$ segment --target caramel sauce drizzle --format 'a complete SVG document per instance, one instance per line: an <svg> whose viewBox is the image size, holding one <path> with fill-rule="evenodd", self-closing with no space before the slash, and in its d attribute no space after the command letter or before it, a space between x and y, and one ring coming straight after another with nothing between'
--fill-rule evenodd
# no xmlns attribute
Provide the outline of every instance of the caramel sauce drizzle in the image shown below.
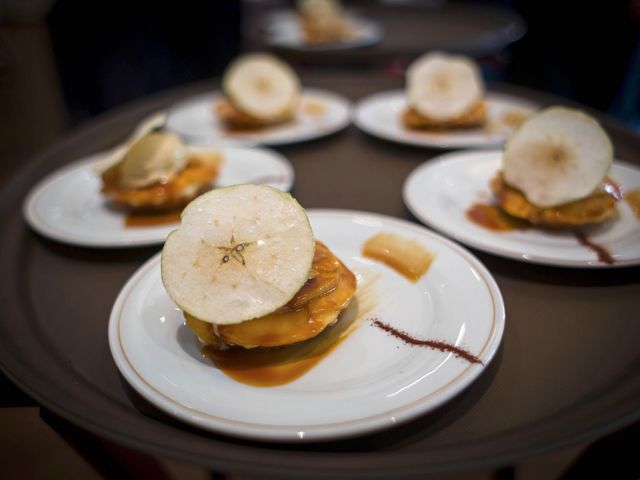
<svg viewBox="0 0 640 480"><path fill-rule="evenodd" d="M516 110L506 110L502 115L500 119L503 124L511 128L516 128L523 124L529 115L525 112L520 111Z"/></svg>
<svg viewBox="0 0 640 480"><path fill-rule="evenodd" d="M326 107L324 103L316 100L304 100L302 107L303 111L309 115L318 117L324 115L326 111Z"/></svg>
<svg viewBox="0 0 640 480"><path fill-rule="evenodd" d="M375 288L379 277L373 276L358 286L358 290L349 307L341 313L336 324L328 328L315 337L299 343L281 347L245 349L240 347L231 347L222 351L210 346L204 346L201 351L203 355L209 358L224 374L241 383L258 387L272 387L288 384L300 378L323 360L354 332L362 322L372 311L376 304L377 295Z"/></svg>
<svg viewBox="0 0 640 480"><path fill-rule="evenodd" d="M640 219L640 187L626 193L625 198L627 203L636 217L636 218Z"/></svg>
<svg viewBox="0 0 640 480"><path fill-rule="evenodd" d="M580 244L596 253L599 261L608 264L614 264L615 260L612 256L604 247L600 245L595 243L589 239L581 232L574 232L575 237Z"/></svg>
<svg viewBox="0 0 640 480"><path fill-rule="evenodd" d="M474 203L469 207L465 213L466 218L473 223L489 230L500 232L518 230L524 230L533 226L524 219L513 217L505 212L497 205L478 203ZM623 192L619 184L609 177L604 178L601 188L616 201L620 201L625 200L630 206L636 217L640 218L640 188L627 193ZM592 241L583 232L574 232L575 237L579 244L596 253L599 261L608 264L614 264L616 259L608 252L606 248Z"/></svg>
<svg viewBox="0 0 640 480"><path fill-rule="evenodd" d="M128 214L125 219L125 227L146 227L164 225L176 223L179 223L181 218L181 210L176 212L154 214Z"/></svg>
<svg viewBox="0 0 640 480"><path fill-rule="evenodd" d="M504 212L501 208L495 205L478 203L474 203L469 207L465 213L466 218L473 223L489 230L502 232L506 231L525 230L531 226L527 221L513 217Z"/></svg>
<svg viewBox="0 0 640 480"><path fill-rule="evenodd" d="M417 282L429 269L435 258L434 254L424 248L421 244L414 240L405 238L387 233L379 233L366 241L362 248L362 253L365 257L382 262L396 271L413 283Z"/></svg>
<svg viewBox="0 0 640 480"><path fill-rule="evenodd" d="M219 350L211 346L205 346L202 350L203 355L207 356L223 373L237 381L246 384L259 387L269 387L287 384L299 378L315 366L338 346L346 337L334 339L323 338L319 341L310 340L310 345L279 347L267 349L244 349L240 347L234 347L223 350Z"/></svg>

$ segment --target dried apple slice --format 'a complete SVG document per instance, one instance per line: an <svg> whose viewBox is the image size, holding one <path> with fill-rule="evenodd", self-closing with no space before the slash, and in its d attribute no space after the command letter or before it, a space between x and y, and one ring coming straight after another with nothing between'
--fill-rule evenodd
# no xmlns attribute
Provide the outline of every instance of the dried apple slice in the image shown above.
<svg viewBox="0 0 640 480"><path fill-rule="evenodd" d="M238 185L211 191L199 197L189 204L183 212L181 226L167 237L162 253L162 279L169 296L185 311L201 320L221 325L238 323L271 313L291 300L308 278L314 254L315 242L307 216L300 204L289 194L268 186L250 185Z"/></svg>
<svg viewBox="0 0 640 480"><path fill-rule="evenodd" d="M233 62L225 72L222 83L223 90L235 107L254 118L267 122L276 121L289 114L299 98L300 82L294 71L287 65L272 55L266 54L249 54L241 57Z"/></svg>
<svg viewBox="0 0 640 480"><path fill-rule="evenodd" d="M505 145L502 168L505 181L522 192L531 203L539 207L553 207L583 198L592 193L606 175L613 161L613 148L609 137L595 119L580 111L561 107L552 107L530 117L510 138Z"/></svg>
<svg viewBox="0 0 640 480"><path fill-rule="evenodd" d="M449 55L438 52L431 52L419 58L411 64L407 71L407 97L409 105L422 115L426 117L441 121L451 120L462 116L474 107L484 96L484 84L478 68L472 60L463 56Z"/></svg>

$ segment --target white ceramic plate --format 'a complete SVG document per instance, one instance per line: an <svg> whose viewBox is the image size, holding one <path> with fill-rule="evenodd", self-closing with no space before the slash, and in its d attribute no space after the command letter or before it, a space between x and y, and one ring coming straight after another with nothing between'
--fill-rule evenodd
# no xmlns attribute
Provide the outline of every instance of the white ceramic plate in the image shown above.
<svg viewBox="0 0 640 480"><path fill-rule="evenodd" d="M354 26L353 36L342 41L323 43L310 43L306 41L295 12L282 10L275 12L268 17L265 24L266 39L268 44L273 47L301 51L326 51L345 50L375 45L382 39L383 31L379 24L370 20L349 13L347 17Z"/></svg>
<svg viewBox="0 0 640 480"><path fill-rule="evenodd" d="M220 142L249 145L281 145L305 141L331 134L348 126L351 120L351 104L347 99L327 91L304 88L302 94L302 100L293 120L284 124L251 131L229 131L219 120L215 112L215 103L224 97L219 91L192 97L172 107L169 111L166 128L186 138L191 142L201 145L214 145Z"/></svg>
<svg viewBox="0 0 640 480"><path fill-rule="evenodd" d="M401 116L407 106L404 90L395 90L372 95L358 102L355 109L354 122L362 130L377 137L400 143L418 146L437 148L453 148L494 147L502 144L514 130L505 119L508 114L528 115L536 111L538 107L530 102L510 95L489 92L486 97L488 112L488 119L485 126L478 128L438 131L424 131L408 129L402 123Z"/></svg>
<svg viewBox="0 0 640 480"><path fill-rule="evenodd" d="M240 437L279 441L310 441L356 435L403 423L435 408L459 393L475 379L492 359L500 343L504 327L504 307L498 287L487 270L468 252L454 243L415 224L375 214L332 210L309 210L309 216L316 238L321 239L358 277L358 293L341 318L359 318L358 327L315 367L292 383L274 387L253 387L236 381L225 375L199 353L199 342L184 324L181 312L166 294L161 281L159 256L154 257L139 269L122 289L113 307L109 327L110 349L120 372L141 395L157 407L185 422L208 430ZM415 285L384 265L364 258L360 253L363 242L382 230L413 239L437 255L430 269ZM463 347L481 359L484 364L470 363L451 354L406 344L370 323L374 317L418 337L442 340Z"/></svg>
<svg viewBox="0 0 640 480"><path fill-rule="evenodd" d="M57 171L50 175L34 186L25 201L23 211L25 218L31 227L42 235L58 241L82 246L110 248L149 245L162 243L169 232L176 228L176 224L142 227L125 227L125 214L108 207L100 191L101 181L98 171L111 152L101 152ZM233 148L222 148L224 161L216 186L224 186L242 183L264 183L286 191L291 189L294 179L293 168L286 158L276 152L263 149Z"/></svg>
<svg viewBox="0 0 640 480"><path fill-rule="evenodd" d="M480 152L457 152L441 156L421 165L410 174L404 185L403 193L405 204L417 218L453 238L470 246L495 254L527 262L558 266L594 268L615 267L640 264L640 223L624 200L618 203L618 217L599 225L584 229L589 239L605 248L615 258L615 263L611 265L599 261L596 254L578 243L573 233L532 228L520 231L502 232L493 232L473 223L466 218L465 212L475 202L492 203L489 181L500 170L502 150ZM620 162L614 162L610 175L625 192L640 187L640 169Z"/></svg>

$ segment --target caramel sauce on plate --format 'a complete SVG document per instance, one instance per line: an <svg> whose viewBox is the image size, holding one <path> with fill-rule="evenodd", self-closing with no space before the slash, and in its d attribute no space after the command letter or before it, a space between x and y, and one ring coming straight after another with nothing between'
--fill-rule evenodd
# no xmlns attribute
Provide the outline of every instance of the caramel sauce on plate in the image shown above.
<svg viewBox="0 0 640 480"><path fill-rule="evenodd" d="M246 349L235 346L225 350L219 350L210 346L203 347L202 353L210 359L215 365L219 369L228 376L241 383L261 387L269 387L287 384L297 379L313 368L342 342L347 337L335 338L330 334L321 339L304 342L305 344L266 349Z"/></svg>
<svg viewBox="0 0 640 480"><path fill-rule="evenodd" d="M128 214L125 219L125 227L146 227L171 224L174 223L180 223L180 219L181 211L173 212L157 214Z"/></svg>
<svg viewBox="0 0 640 480"><path fill-rule="evenodd" d="M238 382L258 387L270 387L282 385L295 381L316 366L354 332L366 316L370 314L375 305L376 295L374 289L378 279L375 277L358 287L358 292L348 308L340 316L337 323L312 339L288 346L260 349L261 348L247 349L232 346L224 351L207 345L202 348L202 353L207 357L226 375Z"/></svg>
<svg viewBox="0 0 640 480"><path fill-rule="evenodd" d="M575 236L578 242L582 245L596 253L599 261L608 264L614 264L615 260L609 252L602 246L593 242L586 237L583 233L579 232L575 232Z"/></svg>
<svg viewBox="0 0 640 480"><path fill-rule="evenodd" d="M500 119L501 123L511 128L516 128L520 126L527 118L528 114L524 112L515 110L506 110L502 115Z"/></svg>
<svg viewBox="0 0 640 480"><path fill-rule="evenodd" d="M638 188L633 190L626 193L625 199L627 203L637 218L640 219L640 188Z"/></svg>
<svg viewBox="0 0 640 480"><path fill-rule="evenodd" d="M502 232L506 231L521 230L529 229L530 225L527 221L513 217L507 214L499 207L495 205L478 203L474 203L469 207L465 213L467 219L473 223L489 230Z"/></svg>
<svg viewBox="0 0 640 480"><path fill-rule="evenodd" d="M428 270L432 263L435 257L433 253L427 250L419 243L412 239L408 239L387 233L380 233L367 240L362 248L362 253L365 257L382 262L396 271L413 283L417 282Z"/></svg>
<svg viewBox="0 0 640 480"><path fill-rule="evenodd" d="M316 100L305 100L303 103L302 108L304 112L312 116L319 117L324 115L326 111L326 107L324 103Z"/></svg>
<svg viewBox="0 0 640 480"><path fill-rule="evenodd" d="M269 387L287 384L299 378L318 364L347 338L371 312L376 304L378 292L376 286L380 277L375 274L366 274L366 281L361 279L356 291L356 277L321 242L317 242L310 278L289 303L272 314L235 325L212 325L183 312L188 326L205 345L201 351L222 373L241 383L259 387Z"/></svg>
<svg viewBox="0 0 640 480"><path fill-rule="evenodd" d="M484 364L481 360L466 350L455 345L443 341L424 339L419 339L412 336L407 333L377 319L372 320L373 325L381 329L395 337L410 345L424 347L446 352L452 353L456 356L465 360L471 363L475 363Z"/></svg>

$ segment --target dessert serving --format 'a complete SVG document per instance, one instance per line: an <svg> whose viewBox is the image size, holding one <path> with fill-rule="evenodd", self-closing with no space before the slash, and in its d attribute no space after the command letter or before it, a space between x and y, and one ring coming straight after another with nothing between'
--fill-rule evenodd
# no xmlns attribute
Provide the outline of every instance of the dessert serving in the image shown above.
<svg viewBox="0 0 640 480"><path fill-rule="evenodd" d="M300 97L300 81L295 72L286 64L274 56L267 54L247 54L236 59L226 70L221 83L225 98L216 102L215 108L217 116L221 119L227 128L241 130L251 130L285 123L293 119Z"/></svg>
<svg viewBox="0 0 640 480"><path fill-rule="evenodd" d="M355 27L345 14L341 4L338 0L299 0L297 3L297 11L302 34L305 41L312 44L334 43L348 40L354 37L355 33Z"/></svg>
<svg viewBox="0 0 640 480"><path fill-rule="evenodd" d="M235 349L258 349L291 345L311 339L336 323L339 315L348 305L356 290L356 276L323 244L315 239L305 212L295 199L288 194L267 186L239 185L215 190L196 198L183 212L181 226L169 235L162 251L162 277L167 293L183 311L187 324L204 344L216 350Z"/></svg>
<svg viewBox="0 0 640 480"><path fill-rule="evenodd" d="M169 212L179 210L201 193L211 188L218 175L223 160L219 152L210 150L189 148L184 145L178 136L160 131L151 131L141 136L132 143L117 162L102 173L102 193L114 204L137 213L148 213Z"/></svg>
<svg viewBox="0 0 640 480"><path fill-rule="evenodd" d="M402 122L407 128L420 130L469 128L483 125L487 117L487 106L485 100L485 87L480 71L474 61L467 57L436 52L431 52L417 59L409 66L406 76L406 95L407 107L402 113Z"/></svg>
<svg viewBox="0 0 640 480"><path fill-rule="evenodd" d="M491 180L491 189L500 208L511 216L525 220L534 225L556 228L573 228L591 224L601 223L615 214L617 201L622 197L620 189L607 175L613 161L613 149L610 139L596 120L582 112L562 107L551 107L533 116L520 127L506 143L502 160L502 170Z"/></svg>

